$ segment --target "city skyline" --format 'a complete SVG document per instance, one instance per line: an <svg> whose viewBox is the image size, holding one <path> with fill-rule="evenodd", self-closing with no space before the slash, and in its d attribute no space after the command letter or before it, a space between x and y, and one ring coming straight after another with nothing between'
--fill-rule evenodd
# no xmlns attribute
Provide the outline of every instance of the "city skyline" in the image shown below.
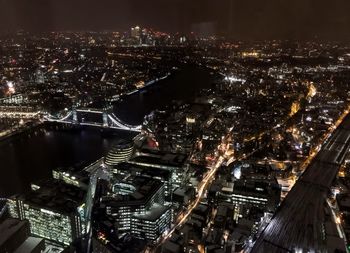
<svg viewBox="0 0 350 253"><path fill-rule="evenodd" d="M234 39L254 40L263 39L286 39L305 40L314 39L343 40L348 41L350 36L346 29L350 24L350 18L346 11L350 8L350 3L345 0L337 0L331 4L327 1L300 0L289 2L284 2L277 0L272 0L264 2L255 0L244 1L238 0L226 0L215 2L207 0L203 1L168 0L164 1L158 0L149 1L131 0L113 1L109 0L101 1L64 1L47 0L43 1L4 0L0 1L0 33L22 29L30 31L59 31L68 30L79 31L90 30L94 31L111 30L124 30L130 26L137 25L149 27L173 33L185 33L196 32L202 34L219 35Z"/></svg>

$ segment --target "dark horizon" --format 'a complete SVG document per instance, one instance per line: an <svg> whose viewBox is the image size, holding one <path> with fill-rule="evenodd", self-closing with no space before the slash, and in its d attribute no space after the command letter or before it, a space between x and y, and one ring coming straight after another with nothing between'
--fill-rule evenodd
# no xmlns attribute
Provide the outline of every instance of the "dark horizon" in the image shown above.
<svg viewBox="0 0 350 253"><path fill-rule="evenodd" d="M74 31L81 31L128 30L130 26L139 25L173 33L177 32L184 33L195 32L201 35L220 35L235 39L251 40L272 39L282 39L307 40L315 38L346 41L350 40L348 29L350 25L350 16L347 12L350 8L350 2L346 0L338 0L330 2L325 0L297 0L290 2L279 0L262 1L258 0L222 0L218 2L207 0L155 0L151 1L131 0L106 0L100 1L90 0L86 1L80 0L36 0L32 1L18 0L0 0L0 33L14 32L21 29L32 32L69 30Z"/></svg>

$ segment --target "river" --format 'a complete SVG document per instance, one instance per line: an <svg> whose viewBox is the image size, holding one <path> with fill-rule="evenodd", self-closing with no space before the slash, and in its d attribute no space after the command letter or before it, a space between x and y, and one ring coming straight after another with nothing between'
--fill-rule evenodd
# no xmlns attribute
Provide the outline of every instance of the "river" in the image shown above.
<svg viewBox="0 0 350 253"><path fill-rule="evenodd" d="M39 128L5 140L0 142L0 197L7 197L13 194L25 192L29 187L31 182L47 178L51 176L51 170L58 167L80 166L94 161L105 155L108 150L115 139L126 138L130 138L134 135L120 130L113 135L103 135L99 129L88 129L70 130L54 127L43 126ZM144 116L153 110L163 108L173 100L191 100L200 89L210 87L215 79L209 70L193 66L187 66L182 69L177 71L165 80L160 81L144 90L126 97L115 105L115 114L128 124L141 124Z"/></svg>

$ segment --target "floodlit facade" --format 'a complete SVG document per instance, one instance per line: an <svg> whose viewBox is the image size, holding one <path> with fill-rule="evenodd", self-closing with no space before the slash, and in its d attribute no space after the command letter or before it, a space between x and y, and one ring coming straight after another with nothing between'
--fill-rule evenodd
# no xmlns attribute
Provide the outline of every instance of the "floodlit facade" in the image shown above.
<svg viewBox="0 0 350 253"><path fill-rule="evenodd" d="M75 222L75 217L72 217L41 208L37 208L24 203L21 201L19 201L19 207L21 211L21 219L28 219L31 225L31 233L38 236L63 244L68 245L72 242L73 237L72 222ZM78 223L79 218L76 219Z"/></svg>

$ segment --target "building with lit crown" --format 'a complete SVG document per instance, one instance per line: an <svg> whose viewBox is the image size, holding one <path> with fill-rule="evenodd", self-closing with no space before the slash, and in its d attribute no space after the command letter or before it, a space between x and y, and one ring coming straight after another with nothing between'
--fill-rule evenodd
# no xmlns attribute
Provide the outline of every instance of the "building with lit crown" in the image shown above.
<svg viewBox="0 0 350 253"><path fill-rule="evenodd" d="M136 39L140 39L141 33L141 28L138 26L134 26L136 27L132 27L131 30L131 37Z"/></svg>

